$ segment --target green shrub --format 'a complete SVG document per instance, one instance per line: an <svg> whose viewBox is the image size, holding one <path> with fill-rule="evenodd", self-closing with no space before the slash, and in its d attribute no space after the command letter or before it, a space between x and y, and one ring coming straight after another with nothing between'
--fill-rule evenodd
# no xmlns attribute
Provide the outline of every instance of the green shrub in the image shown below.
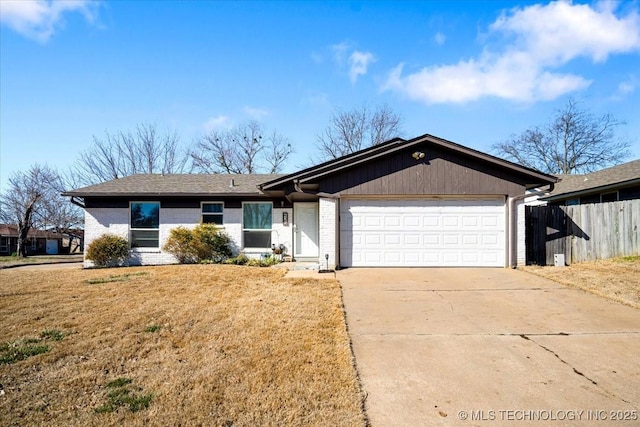
<svg viewBox="0 0 640 427"><path fill-rule="evenodd" d="M236 265L245 265L249 262L249 258L245 255L241 254L236 257L225 260L226 265L227 264Z"/></svg>
<svg viewBox="0 0 640 427"><path fill-rule="evenodd" d="M94 240L89 246L87 250L86 258L94 262L97 267L104 267L114 264L118 264L125 260L129 254L129 245L127 239L111 234L103 234L103 235Z"/></svg>
<svg viewBox="0 0 640 427"><path fill-rule="evenodd" d="M258 267L269 267L279 263L279 259L277 257L273 256L270 256L266 257L249 259L246 263L247 266Z"/></svg>
<svg viewBox="0 0 640 427"><path fill-rule="evenodd" d="M229 237L226 233L222 232L213 224L199 224L194 230L194 238L197 243L197 252L199 261L206 260L210 260L214 262L221 262L228 258L232 255L231 246L231 241Z"/></svg>
<svg viewBox="0 0 640 427"><path fill-rule="evenodd" d="M184 227L177 227L171 230L169 238L163 247L164 250L174 255L177 259L179 263L196 263L206 261L210 261L218 263L224 261L232 255L231 246L231 241L228 235L220 230L213 224L201 224L193 229L188 229Z"/></svg>
<svg viewBox="0 0 640 427"><path fill-rule="evenodd" d="M170 231L170 235L162 249L174 255L177 259L179 263L184 264L195 263L198 261L197 254L195 249L194 234L193 230L188 229L185 227L180 226L175 228Z"/></svg>

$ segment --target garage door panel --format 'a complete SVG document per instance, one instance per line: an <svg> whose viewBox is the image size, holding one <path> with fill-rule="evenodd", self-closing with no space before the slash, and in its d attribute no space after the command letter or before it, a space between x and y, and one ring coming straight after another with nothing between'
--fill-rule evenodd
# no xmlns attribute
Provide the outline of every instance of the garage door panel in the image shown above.
<svg viewBox="0 0 640 427"><path fill-rule="evenodd" d="M440 225L440 217L435 215L427 216L423 217L423 225L425 228L432 227L439 227Z"/></svg>
<svg viewBox="0 0 640 427"><path fill-rule="evenodd" d="M399 233L389 233L384 235L384 243L387 247L400 246L402 245L402 239L403 235Z"/></svg>
<svg viewBox="0 0 640 427"><path fill-rule="evenodd" d="M444 215L443 215L442 219L442 223L443 227L448 228L459 228L460 226L460 219L458 216Z"/></svg>
<svg viewBox="0 0 640 427"><path fill-rule="evenodd" d="M464 216L462 219L462 224L463 228L477 228L479 225L479 218L476 216Z"/></svg>
<svg viewBox="0 0 640 427"><path fill-rule="evenodd" d="M457 234L445 234L443 237L443 245L445 248L449 246L456 246L460 245L460 238L461 236Z"/></svg>
<svg viewBox="0 0 640 427"><path fill-rule="evenodd" d="M400 228L402 227L401 218L402 217L396 216L385 216L384 219L384 223L385 229L391 229Z"/></svg>
<svg viewBox="0 0 640 427"><path fill-rule="evenodd" d="M504 266L505 248L505 205L503 199L484 200L480 199L450 199L366 200L346 199L341 202L341 263L345 266Z"/></svg>
<svg viewBox="0 0 640 427"><path fill-rule="evenodd" d="M411 234L405 233L403 234L402 235L402 239L404 243L404 245L411 246L420 246L422 245L422 241L427 239L422 239L422 235L417 233L415 234Z"/></svg>
<svg viewBox="0 0 640 427"><path fill-rule="evenodd" d="M497 247L501 244L499 243L497 238L498 236L494 234L485 234L481 236L482 241L481 243L483 247Z"/></svg>
<svg viewBox="0 0 640 427"><path fill-rule="evenodd" d="M477 247L479 243L479 238L481 237L475 234L465 234L467 235L462 235L462 244L466 245L467 246L472 246Z"/></svg>
<svg viewBox="0 0 640 427"><path fill-rule="evenodd" d="M500 227L499 222L499 217L496 215L486 215L482 217L482 226L485 227L499 228Z"/></svg>
<svg viewBox="0 0 640 427"><path fill-rule="evenodd" d="M391 215L396 215L397 217L402 218L402 220L404 228L417 228L421 227L421 219L419 216L409 215L403 216L398 213L398 214L391 213L393 214Z"/></svg>
<svg viewBox="0 0 640 427"><path fill-rule="evenodd" d="M439 234L426 234L424 239L424 243L425 247L429 248L430 247L437 247L441 245L441 237L443 237Z"/></svg>

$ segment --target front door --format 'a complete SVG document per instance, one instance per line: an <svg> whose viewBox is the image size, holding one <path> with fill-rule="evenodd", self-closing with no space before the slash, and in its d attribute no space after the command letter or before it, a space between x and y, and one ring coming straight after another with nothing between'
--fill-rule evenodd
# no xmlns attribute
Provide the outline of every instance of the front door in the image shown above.
<svg viewBox="0 0 640 427"><path fill-rule="evenodd" d="M295 241L294 256L298 258L312 258L317 259L318 255L318 203L310 202L299 202L294 204L294 219Z"/></svg>

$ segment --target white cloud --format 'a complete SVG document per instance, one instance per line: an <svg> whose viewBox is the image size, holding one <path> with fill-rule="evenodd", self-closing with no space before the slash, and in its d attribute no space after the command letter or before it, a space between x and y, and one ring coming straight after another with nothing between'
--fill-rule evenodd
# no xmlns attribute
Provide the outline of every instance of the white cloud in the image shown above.
<svg viewBox="0 0 640 427"><path fill-rule="evenodd" d="M373 54L368 52L353 51L349 57L349 64L350 68L349 72L349 76L352 83L356 82L359 76L366 74L368 69L369 64L375 61L375 58Z"/></svg>
<svg viewBox="0 0 640 427"><path fill-rule="evenodd" d="M439 32L438 32L434 35L434 39L435 43L439 46L442 46L445 42L446 41L446 37L443 33Z"/></svg>
<svg viewBox="0 0 640 427"><path fill-rule="evenodd" d="M592 82L579 75L561 72L557 70L575 58L584 57L596 62L605 61L609 55L640 50L640 16L637 9L618 19L611 3L602 3L594 7L587 5L574 5L569 2L555 2L544 6L535 5L503 13L489 28L490 33L508 36L510 41L501 52L484 51L477 59L460 60L457 64L431 66L403 76L403 65L396 66L390 73L382 89L399 91L412 99L430 104L437 103L464 103L490 96L521 102L529 102L554 99L565 94L586 88Z"/></svg>
<svg viewBox="0 0 640 427"><path fill-rule="evenodd" d="M87 22L91 23L95 22L100 4L98 1L82 0L59 0L55 1L45 0L0 0L0 23L29 38L45 44L58 28L64 24L63 14L74 12L81 13Z"/></svg>
<svg viewBox="0 0 640 427"><path fill-rule="evenodd" d="M247 106L246 105L243 109L244 113L252 119L256 120L260 120L269 115L271 115L269 111L264 109Z"/></svg>
<svg viewBox="0 0 640 427"><path fill-rule="evenodd" d="M330 46L333 60L338 66L341 71L347 70L350 79L352 83L355 83L360 76L367 74L370 64L376 61L374 53L356 50L353 42L349 41L344 41Z"/></svg>
<svg viewBox="0 0 640 427"><path fill-rule="evenodd" d="M631 82L627 81L623 82L621 82L618 87L618 92L621 94L628 94L634 92L636 88L636 85Z"/></svg>
<svg viewBox="0 0 640 427"><path fill-rule="evenodd" d="M627 79L619 83L617 90L617 97L620 98L626 95L633 93L639 86L638 80L635 75L629 75Z"/></svg>
<svg viewBox="0 0 640 427"><path fill-rule="evenodd" d="M232 124L231 119L227 116L223 115L219 115L214 117L209 118L203 125L206 132L210 132L216 129L230 129Z"/></svg>
<svg viewBox="0 0 640 427"><path fill-rule="evenodd" d="M338 44L331 45L331 50L333 54L335 62L340 65L344 64L346 57L347 59L347 54L352 48L352 42L345 41Z"/></svg>

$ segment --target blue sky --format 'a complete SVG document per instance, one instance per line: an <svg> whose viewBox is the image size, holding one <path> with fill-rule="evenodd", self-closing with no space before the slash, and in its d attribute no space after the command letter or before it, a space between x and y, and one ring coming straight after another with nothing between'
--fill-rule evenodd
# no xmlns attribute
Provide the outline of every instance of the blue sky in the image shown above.
<svg viewBox="0 0 640 427"><path fill-rule="evenodd" d="M326 127L334 110L387 104L403 117L403 136L408 138L428 133L486 152L494 144L537 124L546 123L571 95L597 116L608 112L627 122L618 134L631 140L633 158L640 158L640 2L429 1L295 2L166 1L0 1L0 186L11 173L39 162L63 170L72 165L81 151L91 146L93 135L134 129L137 123L154 123L161 129L177 130L185 147L208 129L229 127L253 118L289 138L296 151L287 166L287 172L308 164L313 155L316 136Z"/></svg>

